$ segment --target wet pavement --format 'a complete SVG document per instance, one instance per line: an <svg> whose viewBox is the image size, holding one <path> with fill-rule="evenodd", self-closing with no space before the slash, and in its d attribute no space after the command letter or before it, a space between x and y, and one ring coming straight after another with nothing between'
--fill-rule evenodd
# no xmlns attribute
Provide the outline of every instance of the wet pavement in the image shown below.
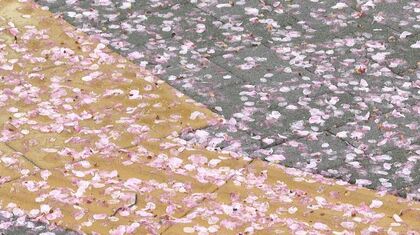
<svg viewBox="0 0 420 235"><path fill-rule="evenodd" d="M270 1L266 0L238 1L152 1L76 1L42 0L38 2L88 34L99 36L114 49L166 81L171 85L225 117L225 124L183 134L185 139L212 149L220 149L277 162L284 165L366 186L373 189L387 191L401 196L418 198L420 187L419 163L420 143L419 121L420 116L419 23L420 4L416 1L359 1L353 0L331 1Z"/></svg>

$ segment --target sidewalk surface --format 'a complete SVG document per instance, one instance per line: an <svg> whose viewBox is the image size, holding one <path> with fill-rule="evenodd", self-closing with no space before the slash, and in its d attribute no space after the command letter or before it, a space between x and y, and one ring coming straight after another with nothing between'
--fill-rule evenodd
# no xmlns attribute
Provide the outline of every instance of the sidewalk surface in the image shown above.
<svg viewBox="0 0 420 235"><path fill-rule="evenodd" d="M105 46L103 37L88 36L62 19L31 1L0 0L0 233L39 233L48 224L50 230L58 233L169 234L253 234L294 233L329 234L335 232L416 234L420 229L420 203L388 194L404 188L404 196L416 197L418 184L418 95L415 56L397 64L383 65L370 61L366 70L360 63L347 76L332 75L336 72L342 75L347 71L331 71L330 76L318 71L327 69L305 66L303 59L292 66L281 55L286 50L297 50L283 45L284 37L299 34L285 26L278 26L269 20L254 20L255 9L283 17L276 2L272 7L237 5L227 8L209 3L176 3L168 1L114 5L107 1L45 1L40 4L51 4L51 11L63 11L72 23L91 33L91 24L103 35L108 33L111 46L146 68L142 68ZM323 33L318 35L298 19L292 6L283 20L297 19L294 23L315 36L307 39L327 47ZM240 20L246 24L235 26L225 34L226 44L210 37L226 28L226 24L239 24ZM381 175L374 184L375 191L346 183L353 178L356 184L365 186L373 173ZM297 36L302 45L310 45L305 51L327 60L332 57L309 49L311 44L301 37ZM246 144L247 150L230 147L229 137ZM342 53L343 59L330 63L356 63L345 56L360 58L350 53ZM248 33L242 27L261 31L264 37L251 33L249 42L243 34ZM209 107L212 111L171 87L159 77ZM151 67L142 62L140 53L159 63ZM404 33L407 44L414 50L417 46L412 37ZM376 60L375 49L367 50L366 60ZM121 33L131 22L147 25L145 29L139 25ZM332 10L354 11L349 7L333 5ZM328 179L313 172L337 177L341 175L344 180ZM396 75L388 67L396 70L403 66L402 75ZM178 41L186 39L203 44L194 45ZM133 42L129 42L129 32L148 32L133 35ZM119 13L131 11L127 19L121 19ZM178 17L170 12L175 10L189 18ZM249 18L235 21L235 13ZM104 19L118 19L118 27L111 23ZM365 44L381 47L370 38ZM407 27L418 30L407 17ZM142 44L156 49L135 49ZM338 125L346 117L355 119ZM323 23L325 31L333 25ZM145 18L137 11L152 15ZM400 22L390 21L397 29ZM159 27L170 23L169 30ZM267 155L264 162L257 154ZM308 5L307 12L317 9ZM306 20L316 26L320 22ZM225 120L215 112L230 118ZM173 78L185 74L181 80ZM221 19L226 15L234 18Z"/></svg>
<svg viewBox="0 0 420 235"><path fill-rule="evenodd" d="M88 34L101 36L103 42L194 99L204 104L227 120L224 124L184 134L182 138L212 149L222 149L248 156L263 158L283 165L365 186L372 189L391 192L400 196L419 199L420 191L420 134L419 130L420 111L419 32L420 2L412 0L393 1L389 0L280 0L276 1L262 0L151 0L89 1L42 0L37 1Z"/></svg>

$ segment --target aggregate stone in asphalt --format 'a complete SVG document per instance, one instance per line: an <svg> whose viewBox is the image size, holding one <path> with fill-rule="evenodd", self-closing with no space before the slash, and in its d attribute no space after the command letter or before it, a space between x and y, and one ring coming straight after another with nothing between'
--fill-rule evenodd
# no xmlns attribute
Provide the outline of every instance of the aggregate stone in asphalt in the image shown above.
<svg viewBox="0 0 420 235"><path fill-rule="evenodd" d="M199 143L210 148L240 152L248 156L261 157L312 172L343 179L372 188L396 193L401 196L419 197L419 106L419 52L420 44L418 19L420 7L417 1L356 1L352 0L332 1L207 1L83 1L42 0L37 1L89 34L100 35L111 47L162 78L170 84L225 117L225 124L182 134L190 143Z"/></svg>

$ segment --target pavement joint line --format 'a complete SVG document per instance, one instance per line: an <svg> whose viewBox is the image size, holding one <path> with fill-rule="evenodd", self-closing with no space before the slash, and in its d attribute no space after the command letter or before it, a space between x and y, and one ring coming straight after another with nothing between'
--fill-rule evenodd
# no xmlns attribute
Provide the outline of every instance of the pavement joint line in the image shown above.
<svg viewBox="0 0 420 235"><path fill-rule="evenodd" d="M54 65L45 67L39 70L34 71L29 73L29 75L36 73L47 71L51 69L53 69L63 67L67 65L64 64L62 65Z"/></svg>
<svg viewBox="0 0 420 235"><path fill-rule="evenodd" d="M210 60L216 58L216 57L220 57L225 55L238 53L238 51L226 51L222 52L213 54L209 55L211 56L205 57ZM241 49L250 49L254 47L255 47L260 45L246 45Z"/></svg>
<svg viewBox="0 0 420 235"><path fill-rule="evenodd" d="M389 66L389 65L388 61L385 61L386 67L387 68L396 75L400 76L404 76L399 72L395 72L395 69ZM396 28L387 24L383 24L383 25L396 33L402 34L401 33L403 32ZM371 62L376 63L378 63L375 61L370 57L366 54L365 57L366 58L370 60ZM356 12L360 12L359 11L356 7L352 6L350 8ZM365 15L373 21L374 20L372 16L370 14L367 14ZM419 32L414 32L412 36L419 34L417 33ZM355 36L354 32L353 35Z"/></svg>
<svg viewBox="0 0 420 235"><path fill-rule="evenodd" d="M86 159L82 159L74 161L68 163L64 163L63 165L56 166L48 168L43 168L39 166L34 162L30 159L25 156L24 158L34 165L42 170L54 170L61 169L68 164L75 164L83 161ZM124 152L120 150L127 150L140 146L145 141L142 141L137 144L119 148L117 151L118 152ZM155 139L164 140L169 138L167 137L179 137L179 135L177 136L172 136L170 133L169 135L157 138ZM212 126L206 126L204 127L195 129L188 132L186 133L191 133L197 130L204 129L205 129ZM10 146L6 143L5 144L6 146L17 152L19 152L19 151ZM22 156L24 156L23 153Z"/></svg>
<svg viewBox="0 0 420 235"><path fill-rule="evenodd" d="M398 76L405 76L401 73L403 72L399 72L395 71L396 70L388 65L390 64L386 61L383 63L385 63L385 67L387 68L393 73ZM374 63L379 63L377 62L376 61L372 59L372 57L366 54L365 53L364 58L365 58L370 61L370 62L376 64ZM393 84L394 86L394 80L391 80L391 81Z"/></svg>
<svg viewBox="0 0 420 235"><path fill-rule="evenodd" d="M352 143L347 140L344 139L336 136L336 132L335 134L331 129L332 128L327 128L320 131L330 135L331 136L337 137L337 138L345 143L349 146L353 147L353 148L357 149L357 147ZM345 123L340 124L336 126L333 127L335 128L339 128L344 126L355 121L355 119L352 119L352 120ZM378 112L378 115L383 116L388 114L392 112L391 110L389 110L382 112L383 111ZM399 148L395 147L392 147L392 148L385 151L384 153L386 153ZM369 120L364 120L363 123L369 123ZM349 92L349 94L354 95L354 93ZM420 138L418 142L420 143ZM413 142L414 144L417 142ZM364 155L366 155L365 152Z"/></svg>
<svg viewBox="0 0 420 235"><path fill-rule="evenodd" d="M173 37L172 35L167 35L169 36L165 36L158 38L160 39L156 39L160 41L161 40L171 39L172 41ZM141 48L147 49L145 45L143 44L145 43L140 43L142 44L135 44L135 46L140 46L139 50L140 49L143 49ZM122 56L122 52L120 52L117 48L113 49L112 45L109 45L109 47ZM125 56L124 56L126 59L132 61L136 66L140 66L132 60L128 58ZM149 62L148 60L148 64L156 65L159 63L149 63ZM177 42L179 41L175 40L173 41Z"/></svg>
<svg viewBox="0 0 420 235"><path fill-rule="evenodd" d="M29 176L17 176L19 177L15 177L9 180L2 184L1 185L1 186L6 185L15 181L23 179Z"/></svg>
<svg viewBox="0 0 420 235"><path fill-rule="evenodd" d="M273 50L273 48L270 43L265 42L261 42L262 45L271 50ZM393 71L393 73L399 76L401 76L400 74L396 73L394 73L394 72L395 69L390 68L388 64L389 63L386 63L386 67L391 70L392 73ZM365 53L365 58L374 63L378 63L375 61L366 54ZM319 76L308 68L306 67L305 67L304 69L310 73L316 76ZM399 31L395 30L391 28L393 30L396 32L402 33Z"/></svg>
<svg viewBox="0 0 420 235"><path fill-rule="evenodd" d="M298 22L300 20L293 15L288 13L287 12L288 16L289 17L290 17L294 19L296 21L294 22ZM264 2L265 5L272 6L272 4L268 3L267 0L259 0L263 2ZM290 3L294 2L292 1L294 0L289 0ZM270 13L272 12L271 10Z"/></svg>
<svg viewBox="0 0 420 235"><path fill-rule="evenodd" d="M339 140L343 142L349 146L355 148L353 149L358 149L355 145L347 140L343 139L344 138L336 137L336 135L334 133L329 130L326 130L325 133L335 137ZM363 150L363 155L366 156L368 155L366 153L363 149L362 152Z"/></svg>
<svg viewBox="0 0 420 235"><path fill-rule="evenodd" d="M209 12L197 6L197 4L191 4L192 6L205 14L209 16L215 20L222 22L224 24L228 23L218 18ZM227 53L222 52L218 53L212 54L206 58L211 61L211 58L213 58L225 55L231 53L229 52L225 52ZM227 70L224 68L217 64L212 61L215 64L219 67L225 70ZM215 28L218 29L222 26L219 26ZM230 72L229 70L228 72Z"/></svg>
<svg viewBox="0 0 420 235"><path fill-rule="evenodd" d="M150 12L153 13L163 11L169 9L174 6L178 4L183 5L191 5L191 6L196 8L200 10L202 10L194 5L196 4L192 4L187 1L183 1L182 3L175 3L169 6L167 6L161 9L157 9ZM172 35L168 35L168 36L161 37L161 38L157 40L164 40L169 39L173 40L173 41L178 43L182 43L183 42L177 39L173 39L173 37ZM136 46L139 45L141 49L142 48L147 49L145 45L137 44L135 44ZM119 50L115 48L116 49L112 49L115 51L119 54L121 55L121 51L120 53ZM148 64L155 65L157 65L157 63L150 63L148 60ZM109 46L112 48L113 48L110 44ZM131 61L131 60L127 58L127 59ZM135 62L133 61L132 61L133 63ZM145 6L147 5L142 5Z"/></svg>
<svg viewBox="0 0 420 235"><path fill-rule="evenodd" d="M199 204L194 207L193 207L183 214L180 218L180 219L183 218L189 214L193 211L198 207L204 203L208 198L206 197L199 202ZM217 193L217 191L218 191L228 183L231 181L234 176L234 174L231 175L231 176L226 179L225 183L215 188L215 189L210 192L210 194ZM246 165L242 168L240 169L245 169L249 167L256 159L257 158L253 158L249 161L248 161ZM170 228L175 225L171 225L166 228L160 234L162 235L166 233L166 231L170 229Z"/></svg>
<svg viewBox="0 0 420 235"><path fill-rule="evenodd" d="M262 45L267 49L271 51L273 51L273 47L269 44L265 42L261 42ZM310 73L315 77L319 77L319 75L315 73L314 72L309 70L310 69L305 67L304 69ZM278 56L276 53L276 57L278 58Z"/></svg>
<svg viewBox="0 0 420 235"><path fill-rule="evenodd" d="M198 130L201 130L206 129L215 125L209 125L199 128L191 129L187 130L184 132L182 131L175 136L174 136L171 134L170 134L166 136L157 138L158 139L162 140L164 139L168 139L168 137L172 137L176 138L180 136L181 133L184 134L192 133ZM120 148L126 150L137 147L138 146L144 142L139 142L139 144L131 145L125 147Z"/></svg>
<svg viewBox="0 0 420 235"><path fill-rule="evenodd" d="M178 219L182 219L183 218L193 211L195 209L204 203L207 199L207 197L205 198L203 198L196 206L191 208L182 214ZM229 181L226 181L225 184L222 185L209 192L209 194L212 194L219 190L219 188L226 184ZM159 233L162 234L163 234L173 226L174 225L170 225L168 226L161 232Z"/></svg>
<svg viewBox="0 0 420 235"><path fill-rule="evenodd" d="M222 68L228 72L234 75L239 78L240 78L243 83L239 83L242 84L247 82L238 74L236 74L233 70L220 66L222 65L213 60L209 60L213 63Z"/></svg>
<svg viewBox="0 0 420 235"><path fill-rule="evenodd" d="M25 155L26 154L21 154L20 157L21 155L24 159L38 168L42 170L44 170L44 168L40 166L32 160ZM21 152L17 150L11 146L8 143L4 143L6 146L16 152Z"/></svg>
<svg viewBox="0 0 420 235"><path fill-rule="evenodd" d="M27 161L35 166L41 170L54 170L61 169L64 167L68 164L75 164L83 161L86 159L82 159L74 161L67 163L62 164L64 165L60 165L48 168L44 168L35 163L34 161L29 158L25 155L21 153L20 156L21 156ZM128 150L137 147L143 143L145 142L139 142L139 143L135 145L131 145L126 147L122 147L117 150L117 152L122 152L119 150ZM16 152L20 153L21 152L17 150L11 146L7 143L4 143L7 147ZM205 129L212 126L206 126L204 127L192 130L186 133L191 133L197 130L204 129ZM168 139L168 137L173 137L171 134L170 135L162 137L157 138L157 139L162 140ZM21 176L21 177L14 178L13 181L22 178L26 177L25 176Z"/></svg>
<svg viewBox="0 0 420 235"><path fill-rule="evenodd" d="M383 25L396 32L402 33L401 31L395 28L394 27L387 24L383 24ZM361 12L354 6L350 6L350 8L356 12ZM366 14L367 17L370 18L373 22L374 18L369 14Z"/></svg>
<svg viewBox="0 0 420 235"><path fill-rule="evenodd" d="M360 11L355 5L356 4L353 4L349 6L353 11L357 13L357 12L361 12ZM387 27L397 32L402 33L401 31L395 28L394 27L387 24L383 24ZM366 16L372 19L373 20L374 20L373 18L370 14L366 14ZM271 5L269 4L268 4L266 0L263 0L264 3L268 5ZM294 16L292 15L290 16L297 20L299 20ZM293 4L293 0L291 0L288 2Z"/></svg>
<svg viewBox="0 0 420 235"><path fill-rule="evenodd" d="M156 10L150 12L156 12L166 10L172 8L174 6L179 4L180 5L186 5L191 3L187 0L182 0L179 2L177 2L173 4L171 4L167 6L160 8L156 9ZM143 4L145 5L139 6L142 7L147 6L147 4Z"/></svg>
<svg viewBox="0 0 420 235"><path fill-rule="evenodd" d="M209 12L204 9L200 8L195 4L193 4L194 7L204 13L208 15L214 19L223 23L224 24L228 23L228 21L225 21L215 16ZM219 57L228 54L234 53L236 52L226 51L226 52L222 52L214 54L213 54L207 58L210 60L212 58ZM245 48L251 48L256 46L254 45L250 45L252 46L245 46ZM219 64L218 66L226 70L226 68L222 67ZM230 71L228 69L227 71L232 73L234 73ZM222 26L220 26L215 29L218 29Z"/></svg>
<svg viewBox="0 0 420 235"><path fill-rule="evenodd" d="M296 140L304 139L307 136L301 136L294 134L292 134L289 138L283 139L283 140L278 142L274 142L274 143L263 147L260 149L267 149L275 147L280 146L289 141Z"/></svg>

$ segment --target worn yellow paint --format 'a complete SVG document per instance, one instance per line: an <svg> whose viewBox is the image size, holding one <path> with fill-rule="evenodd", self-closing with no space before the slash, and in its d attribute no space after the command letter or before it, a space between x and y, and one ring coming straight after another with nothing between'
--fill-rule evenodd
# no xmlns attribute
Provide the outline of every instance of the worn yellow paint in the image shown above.
<svg viewBox="0 0 420 235"><path fill-rule="evenodd" d="M118 147L123 148L129 147L137 144L145 138L163 137L186 128L196 129L206 125L209 121L207 117L190 120L192 112L200 112L210 117L211 113L204 108L196 106L184 96L173 90L167 85L152 77L152 82L143 80L140 73L131 66L121 64L126 67L119 67L112 70L105 66L101 67L104 75L88 84L81 83L81 77L86 76L90 72L80 71L73 72L65 66L49 69L42 72L42 79L36 77L27 81L32 85L40 89L42 95L38 98L42 101L47 101L51 95L50 85L52 80L61 82L54 83L55 87L60 86L66 93L65 98L73 101L65 104L73 108L69 111L64 109L63 105L52 105L55 111L64 117L69 113L75 113L81 115L86 112L92 115L92 118L78 121L78 128L84 130L83 133L70 127L66 128L58 133L44 133L34 129L32 125L10 126L11 130L18 131L24 129L30 132L8 143L12 146L21 151L44 168L60 166L75 159L63 157L55 158L43 150L47 148L61 150L64 146L81 152L88 142L92 147L100 136L98 130ZM37 104L27 104L23 101L8 102L3 108L7 110L11 107L17 108L20 119L27 118L39 125L50 126L56 124L48 116L38 115L28 117L30 111L38 107ZM98 100L94 103L84 104L78 100L80 93L72 92L75 88L83 91L81 92ZM127 130L133 124L143 125L150 129L143 134L139 133L131 133ZM129 98L130 89L138 89L143 97L139 100L134 100ZM19 119L8 113L1 113L0 117L8 125L10 118ZM69 141L71 137L77 137L85 139L83 143ZM105 94L111 90L117 90L121 92L111 96ZM128 113L128 109L135 110Z"/></svg>
<svg viewBox="0 0 420 235"><path fill-rule="evenodd" d="M386 215L385 217L377 222L377 225L386 225L393 222L392 215L397 214L402 218L407 225L405 228L420 228L420 204L416 202L412 202L387 194L383 194L364 188L354 186L346 187L338 185L335 180L324 180L329 183L318 184L313 175L308 174L309 177L302 179L286 173L284 170L285 168L272 164L268 164L261 161L256 161L252 164L257 171L262 171L266 170L268 173L268 184L274 185L278 182L285 183L292 190L304 190L307 195L313 198L317 196L323 196L329 203L336 204L350 204L356 206L369 206L373 200L379 200L384 203L381 207L371 209L378 213L382 213Z"/></svg>
<svg viewBox="0 0 420 235"><path fill-rule="evenodd" d="M382 213L386 216L374 223L366 224L359 224L357 228L360 232L360 230L371 225L385 226L386 227L395 222L392 217L394 214L399 215L404 221L402 225L394 227L394 231L405 230L410 229L415 230L420 228L420 204L416 202L411 202L388 194L382 195L372 190L367 189L354 186L345 187L337 184L335 180L327 180L323 179L322 183L309 173L306 177L298 176L293 176L293 174L287 174L287 169L276 164L271 164L261 161L254 161L250 168L258 173L266 171L268 176L267 181L267 185L274 185L278 183L285 184L291 190L301 190L309 197L314 198L318 196L325 198L327 202L334 205L347 204L357 207L364 206L368 207L373 200L381 200L384 204L380 207L371 209L377 213ZM331 219L324 220L331 228L338 227L337 219L340 219L340 216L330 220ZM359 216L356 213L355 217ZM318 216L317 218L323 218Z"/></svg>
<svg viewBox="0 0 420 235"><path fill-rule="evenodd" d="M43 57L46 61L37 61L36 64L45 65L60 65L74 63L66 59L61 58L60 60L46 56L42 52L55 47L60 47L69 49L82 59L90 58L89 54L96 48L98 41L84 40L88 36L76 31L73 27L49 12L41 9L38 5L30 1L26 2L21 2L14 0L0 0L0 25L7 28L10 22L23 33L29 32L31 28L43 30L43 36L39 35L26 38L23 40L19 38L16 39L9 34L3 34L1 38L7 39L9 43L13 43L25 46L31 50L22 51L34 56ZM102 49L108 53L113 53L107 48ZM31 64L21 67L30 67ZM18 56L22 53L18 53L17 58L22 59ZM97 57L95 61L100 61Z"/></svg>
<svg viewBox="0 0 420 235"><path fill-rule="evenodd" d="M378 226L389 229L395 232L405 233L409 231L418 231L420 227L420 205L416 202L411 202L389 195L381 196L372 190L338 185L332 180L325 180L321 182L311 175L295 177L282 167L255 159L239 176L234 177L226 184L215 192L214 197L205 201L185 216L192 221L185 223L180 223L166 228L164 234L180 234L199 226L207 229L215 226L224 220L237 222L237 227L232 230L217 226L217 234L236 234L240 232L244 233L249 226L256 223L261 225L264 229L255 232L259 234L288 234L292 233L286 223L288 218L295 220L310 228L316 223L321 223L336 231L344 231L341 222L355 222L355 232L359 233L370 226ZM223 212L222 207L236 205L245 208L257 203L266 205L266 210L260 212L265 220L248 219L239 211L236 216L229 216ZM363 215L356 213L351 213L352 208L368 207L372 200L381 200L384 204L379 208L372 208L373 213L382 214L381 218L368 223ZM399 215L403 221L398 225L392 226L394 214ZM325 199L326 205L319 207L317 201L321 198ZM295 191L294 197L285 196L284 191ZM297 210L292 214L288 212L289 207ZM338 208L333 208L340 205L349 207ZM259 178L258 182L252 182L254 178ZM252 202L247 202L247 198L252 198ZM270 218L278 219L274 223Z"/></svg>
<svg viewBox="0 0 420 235"><path fill-rule="evenodd" d="M43 171L34 176L11 182L0 187L0 206L6 207L10 203L15 203L20 208L26 211L39 209L43 205L50 205L52 212L59 209L64 215L50 222L76 230L87 232L97 232L104 234L120 225L127 225L133 222L146 221L150 223L154 220L156 225L164 225L168 218L180 218L191 209L201 203L208 194L217 190L219 185L226 183L235 172L247 165L248 161L240 159L234 159L228 155L201 149L187 148L172 141L159 139L155 141L148 141L140 145L118 153L111 154L106 157L100 156L93 156L73 164L68 164L63 168L57 168L50 171ZM121 221L107 224L103 227L103 220L92 220L94 214L106 214L107 221L112 215ZM153 163L159 160L165 161L175 157L182 161L180 165L174 166L167 163L163 164L159 167ZM193 165L192 157L205 158L207 163L192 169L186 167ZM146 208L150 203L154 204L155 208L143 210L151 215L143 217L133 212ZM132 213L128 215L120 214L117 209L126 206L133 205L130 209ZM202 176L201 171L214 171L219 178L215 179L210 176ZM86 187L86 192L82 192L78 197L74 197L75 192L79 192L84 183L93 182ZM40 190L30 190L28 185L40 185ZM175 206L174 212L169 214L166 208L170 205ZM81 218L76 219L76 215L82 210L86 215ZM126 183L134 179L140 183L137 185ZM62 194L59 199L53 196L58 190Z"/></svg>
<svg viewBox="0 0 420 235"><path fill-rule="evenodd" d="M7 143L44 168L52 168L76 160L70 157L52 157L45 149L69 148L79 152L85 149L78 143L68 142L71 137L81 137L93 146L101 138L105 138L118 148L126 148L137 144L146 138L159 138L178 133L183 130L201 128L218 119L217 115L174 89L168 85L96 41L77 31L70 25L31 2L24 3L12 0L1 0L0 24L3 29L0 42L7 46L1 52L4 62L13 65L12 71L0 71L0 76L16 77L26 82L26 86L39 90L40 95L31 103L26 100L9 100L0 105L3 111L18 107L18 114L5 112L0 113L0 120L4 123L3 127L14 131L27 130L24 135L18 135ZM54 127L58 114L63 118L68 114L83 115L88 112L92 117L80 120L73 126L63 125L62 129L55 132L40 130L40 125L47 129ZM31 111L39 108L41 103L47 104L56 112L55 119ZM54 103L51 97L58 88L65 94L59 97L67 103ZM126 131L134 125L145 126L144 133ZM20 33L16 39L6 30L12 26L18 29ZM16 82L1 83L2 90L14 89ZM32 29L42 30L43 35L33 35ZM90 98L94 101L88 104L83 100L83 95ZM85 78L92 73L96 74L92 80ZM12 125L17 120L22 120L24 124ZM139 92L137 97L132 96L131 91ZM26 124L28 120L33 124ZM59 55L54 53L60 51Z"/></svg>
<svg viewBox="0 0 420 235"><path fill-rule="evenodd" d="M94 135L74 135L70 133L65 133L63 132L59 134L55 133L44 133L32 130L31 134L17 140L7 143L12 147L19 150L23 154L33 161L37 165L42 168L49 169L64 165L67 163L75 162L81 160L83 156L94 154L90 150L89 146L94 146L94 141L98 139L98 137ZM59 152L64 152L64 154L59 154Z"/></svg>
<svg viewBox="0 0 420 235"><path fill-rule="evenodd" d="M175 147L165 150L152 151L157 144L147 143L136 147L137 150L130 152L131 158L123 154L112 155L107 158L97 157L90 158L83 163L89 162L95 171L102 172L109 172L114 171L118 172L118 179L122 181L126 181L130 179L137 179L143 181L147 181L166 185L170 188L177 185L183 189L169 191L156 188L152 191L142 192L142 190L137 191L138 199L137 208L144 208L148 202L155 203L156 208L150 212L159 217L167 215L166 209L169 204L175 205L176 209L170 216L175 217L179 217L183 215L194 206L201 202L203 196L218 189L218 184L223 185L237 169L242 169L247 163L247 161L230 159L227 161L222 160L228 156L197 149L187 149L179 151ZM206 164L197 169L186 170L188 165L193 164L189 158L196 156L204 157L209 161L215 159L222 161L213 167ZM220 178L216 180L210 177L201 177L200 172L205 170L217 172ZM179 166L171 166L167 160L175 157L183 161ZM158 159L166 159L167 162L160 167L153 164ZM75 164L68 168L83 171L83 167L79 164Z"/></svg>
<svg viewBox="0 0 420 235"><path fill-rule="evenodd" d="M87 232L96 230L103 233L107 232L100 227L101 220L91 226L89 221L93 219L93 214L102 214L111 215L115 210L123 205L121 200L113 198L106 194L106 187L102 188L96 188L90 185L83 195L76 200L70 200L77 189L75 182L82 180L66 177L61 171L53 171L46 181L38 173L37 175L5 184L0 187L0 206L3 208L12 208L15 203L17 207L24 210L29 213L40 213L31 216L46 214L51 214L60 212L63 215L49 222L74 229ZM61 193L60 200L54 199L51 195L54 193ZM42 211L42 205L47 205L52 208L47 211ZM30 190L29 188L34 185L40 188L36 191ZM82 213L84 217L79 217Z"/></svg>

